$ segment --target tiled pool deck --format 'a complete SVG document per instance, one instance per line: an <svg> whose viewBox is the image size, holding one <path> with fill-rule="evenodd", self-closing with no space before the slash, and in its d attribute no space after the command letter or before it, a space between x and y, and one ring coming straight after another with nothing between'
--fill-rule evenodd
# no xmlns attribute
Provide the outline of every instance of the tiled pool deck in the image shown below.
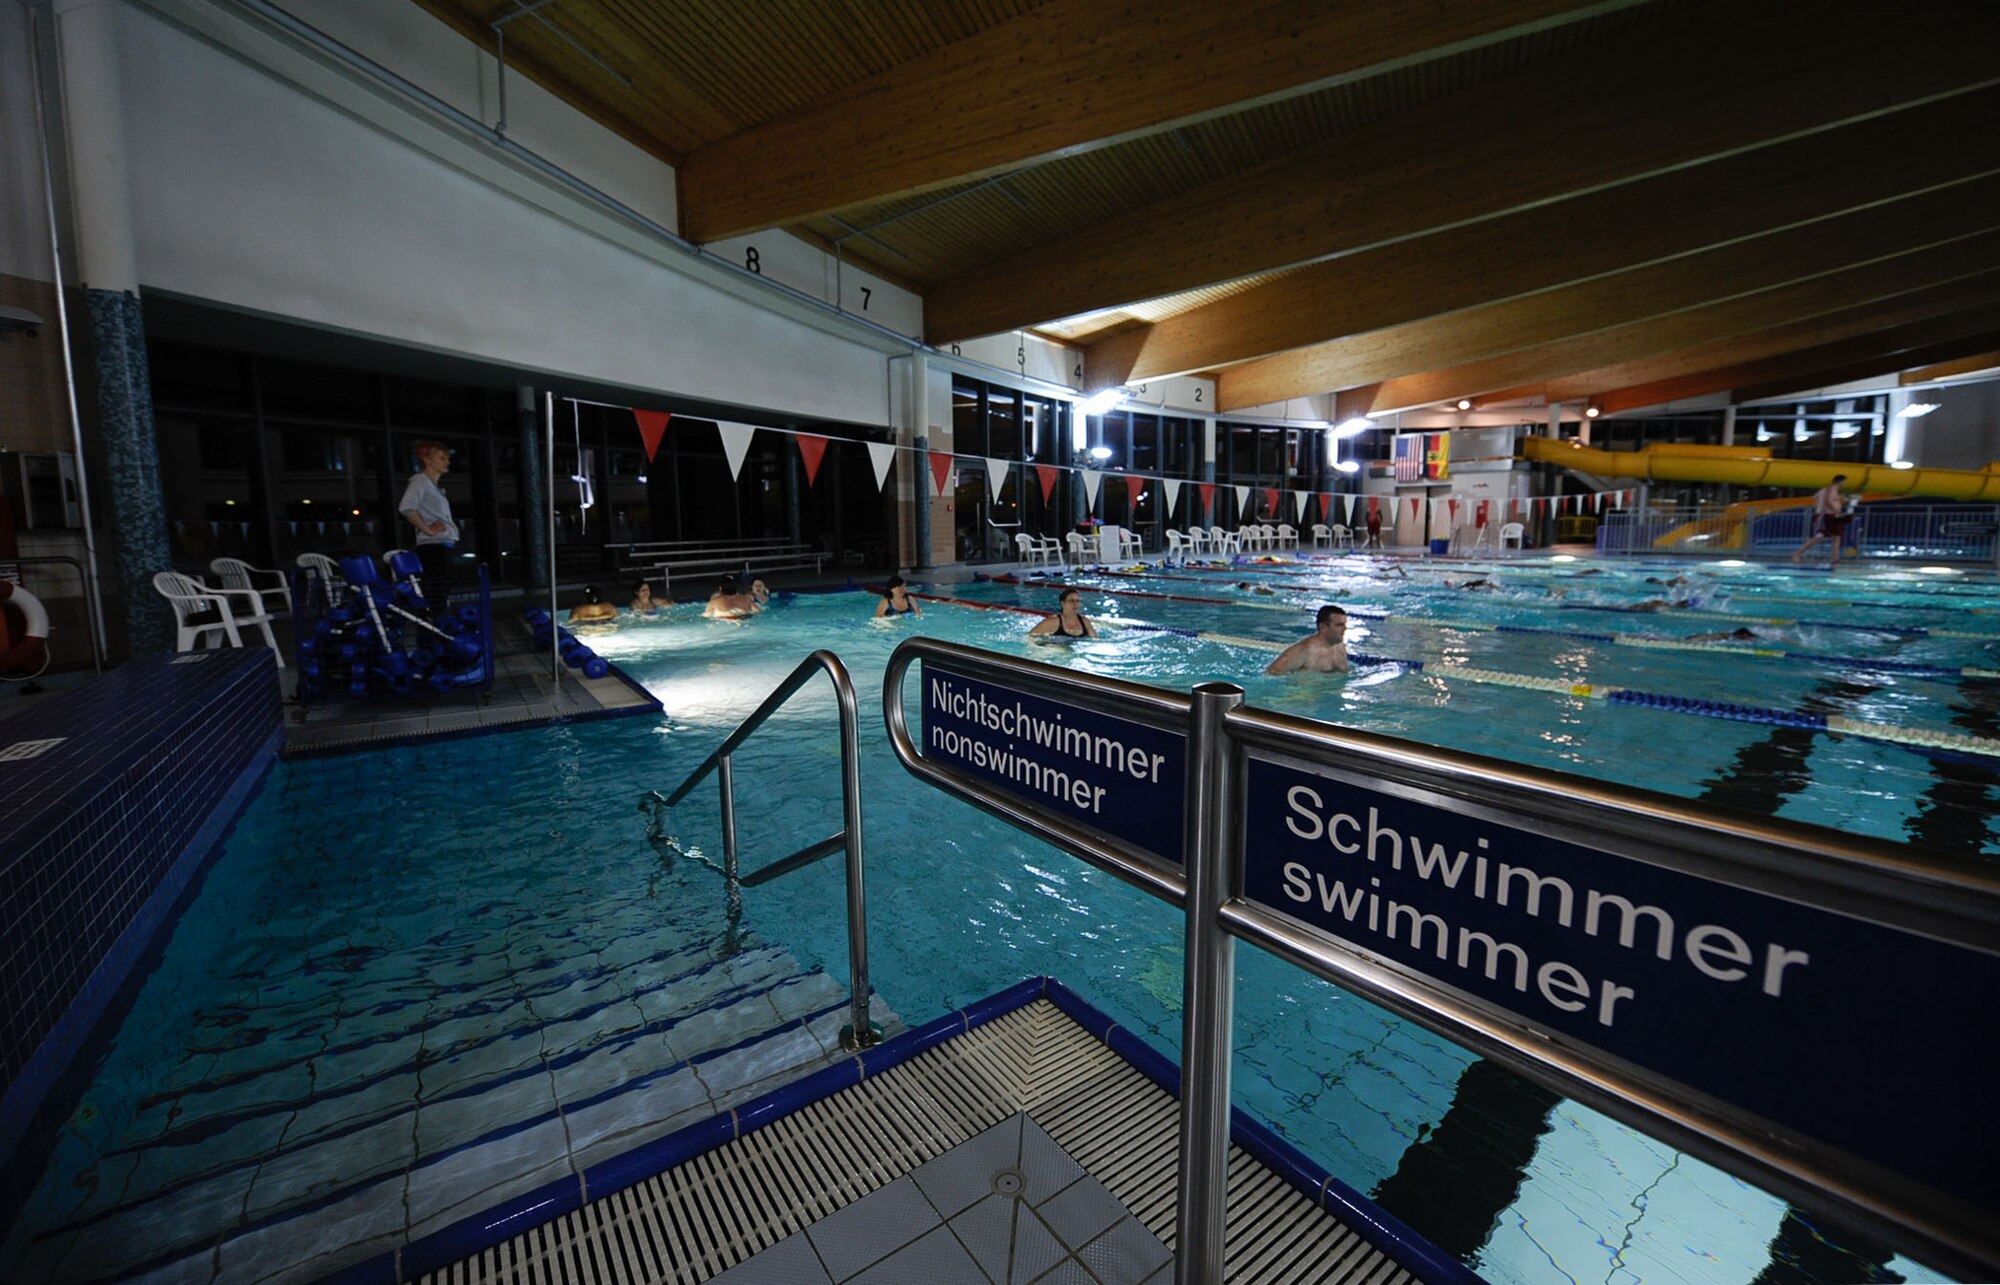
<svg viewBox="0 0 2000 1285"><path fill-rule="evenodd" d="M292 759L561 722L661 712L660 701L615 668L604 678L591 679L564 665L558 679L551 679L550 655L531 646L529 634L517 615L495 610L496 677L491 692L471 687L440 693L426 690L407 695L325 700L288 708L282 757Z"/></svg>

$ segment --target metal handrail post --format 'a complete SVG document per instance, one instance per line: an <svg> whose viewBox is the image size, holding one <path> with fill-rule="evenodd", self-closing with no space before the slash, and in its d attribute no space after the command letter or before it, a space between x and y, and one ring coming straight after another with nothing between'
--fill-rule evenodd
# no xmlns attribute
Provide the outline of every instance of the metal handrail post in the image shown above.
<svg viewBox="0 0 2000 1285"><path fill-rule="evenodd" d="M733 899L738 896L739 876L738 840L733 787L733 758L726 754L720 758L717 769L720 797L720 815L724 856L724 870L729 896Z"/></svg>
<svg viewBox="0 0 2000 1285"><path fill-rule="evenodd" d="M840 728L843 823L846 851L847 912L851 982L851 1025L841 1033L843 1047L850 1049L868 1048L880 1041L880 1033L869 1020L870 988L867 955L866 905L863 861L862 802L860 782L857 699L851 683L836 682Z"/></svg>
<svg viewBox="0 0 2000 1285"><path fill-rule="evenodd" d="M1176 1285L1202 1285L1224 1279L1231 1077L1235 939L1221 926L1220 911L1236 883L1229 849L1236 794L1225 714L1243 702L1243 689L1227 683L1205 683L1193 689L1189 721L1184 849L1187 885L1181 1093L1176 1265Z"/></svg>

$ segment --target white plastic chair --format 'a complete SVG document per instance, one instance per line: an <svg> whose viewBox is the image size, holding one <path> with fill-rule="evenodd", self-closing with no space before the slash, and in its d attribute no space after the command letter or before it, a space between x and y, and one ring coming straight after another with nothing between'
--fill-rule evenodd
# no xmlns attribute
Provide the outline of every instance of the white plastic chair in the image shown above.
<svg viewBox="0 0 2000 1285"><path fill-rule="evenodd" d="M1253 524L1240 525L1235 537L1238 550L1242 552L1255 552L1262 548L1261 528Z"/></svg>
<svg viewBox="0 0 2000 1285"><path fill-rule="evenodd" d="M176 650L181 653L191 651L206 638L226 638L232 646L242 647L240 626L257 625L276 656L279 667L283 669L285 663L270 625L272 617L264 608L262 596L258 591L208 587L192 577L174 571L161 571L153 577L154 586L169 603L175 613L177 629ZM249 610L240 614L230 605L233 598L247 601Z"/></svg>
<svg viewBox="0 0 2000 1285"><path fill-rule="evenodd" d="M1352 532L1348 526L1340 524L1330 525L1331 547L1352 549L1353 545Z"/></svg>
<svg viewBox="0 0 2000 1285"><path fill-rule="evenodd" d="M1210 537L1206 529L1197 525L1191 525L1186 532L1185 536L1192 551L1197 555L1201 555L1208 549L1210 542Z"/></svg>
<svg viewBox="0 0 2000 1285"><path fill-rule="evenodd" d="M1297 529L1287 524L1279 524L1276 528L1276 536L1277 548L1299 549L1299 533Z"/></svg>
<svg viewBox="0 0 2000 1285"><path fill-rule="evenodd" d="M1502 549L1511 547L1521 550L1524 546L1524 524L1517 522L1509 522L1502 525L1497 546Z"/></svg>
<svg viewBox="0 0 2000 1285"><path fill-rule="evenodd" d="M1180 531L1169 528L1164 531L1168 549L1168 557L1176 559L1185 558L1189 550L1189 541Z"/></svg>
<svg viewBox="0 0 2000 1285"><path fill-rule="evenodd" d="M1080 532L1068 532L1065 537L1071 558L1080 566L1093 561L1094 541Z"/></svg>
<svg viewBox="0 0 2000 1285"><path fill-rule="evenodd" d="M1332 548L1332 541L1330 528L1324 524L1313 524L1310 529L1315 548Z"/></svg>
<svg viewBox="0 0 2000 1285"><path fill-rule="evenodd" d="M1143 540L1137 533L1129 528L1120 527L1119 534L1120 558L1138 559L1144 557Z"/></svg>
<svg viewBox="0 0 2000 1285"><path fill-rule="evenodd" d="M328 607L340 605L345 595L345 581L334 560L323 554L309 552L298 554L295 560L296 566L310 573L318 575L325 587Z"/></svg>
<svg viewBox="0 0 2000 1285"><path fill-rule="evenodd" d="M1273 524L1261 524L1257 528L1263 548L1268 551L1281 547L1278 530Z"/></svg>
<svg viewBox="0 0 2000 1285"><path fill-rule="evenodd" d="M270 601L274 594L281 600L285 611L289 614L293 608L289 579L282 570L257 568L235 558L223 557L212 560L210 569L220 581L223 587L233 590L248 590L259 594L265 610L271 610ZM270 586L260 588L254 579L259 576L270 577L276 582Z"/></svg>
<svg viewBox="0 0 2000 1285"><path fill-rule="evenodd" d="M1015 536L1019 560L1024 565L1033 563L1052 564L1060 559L1060 548L1051 541L1045 544L1041 538L1024 533L1020 533Z"/></svg>
<svg viewBox="0 0 2000 1285"><path fill-rule="evenodd" d="M1214 553L1219 556L1231 552L1239 553L1243 550L1239 537L1226 531L1218 526L1210 526L1209 531Z"/></svg>

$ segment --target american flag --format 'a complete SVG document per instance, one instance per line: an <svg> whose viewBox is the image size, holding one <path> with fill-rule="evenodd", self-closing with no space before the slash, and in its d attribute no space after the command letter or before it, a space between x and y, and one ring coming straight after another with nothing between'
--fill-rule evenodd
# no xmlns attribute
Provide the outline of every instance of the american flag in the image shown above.
<svg viewBox="0 0 2000 1285"><path fill-rule="evenodd" d="M1394 440L1394 476L1397 481L1420 481L1424 475L1425 456L1423 434L1398 434Z"/></svg>

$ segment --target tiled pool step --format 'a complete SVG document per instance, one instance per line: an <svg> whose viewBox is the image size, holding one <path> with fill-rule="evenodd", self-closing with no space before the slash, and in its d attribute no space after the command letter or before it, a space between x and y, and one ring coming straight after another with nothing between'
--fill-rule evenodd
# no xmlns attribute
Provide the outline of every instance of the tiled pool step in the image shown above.
<svg viewBox="0 0 2000 1285"><path fill-rule="evenodd" d="M40 1227L16 1269L22 1279L74 1282L110 1279L266 1281L310 1280L670 1131L714 1114L839 1055L838 1032L850 1016L844 990L824 974L804 973L782 952L757 948L722 960L679 958L685 972L607 1005L590 999L596 981L525 999L507 1013L516 1022L499 1039L429 1059L422 1050L451 1020L425 1024L346 1062L346 1071L367 1082L358 1088L307 1063L272 1068L272 1085L241 1078L231 1092L259 1106L193 1115L156 1103L166 1128L154 1142L110 1154L78 1181L60 1218L41 1208ZM506 1056L467 1066L462 1059L498 1049ZM538 1005L560 1009L553 1018L538 1018ZM895 1024L879 1003L875 1021Z"/></svg>

